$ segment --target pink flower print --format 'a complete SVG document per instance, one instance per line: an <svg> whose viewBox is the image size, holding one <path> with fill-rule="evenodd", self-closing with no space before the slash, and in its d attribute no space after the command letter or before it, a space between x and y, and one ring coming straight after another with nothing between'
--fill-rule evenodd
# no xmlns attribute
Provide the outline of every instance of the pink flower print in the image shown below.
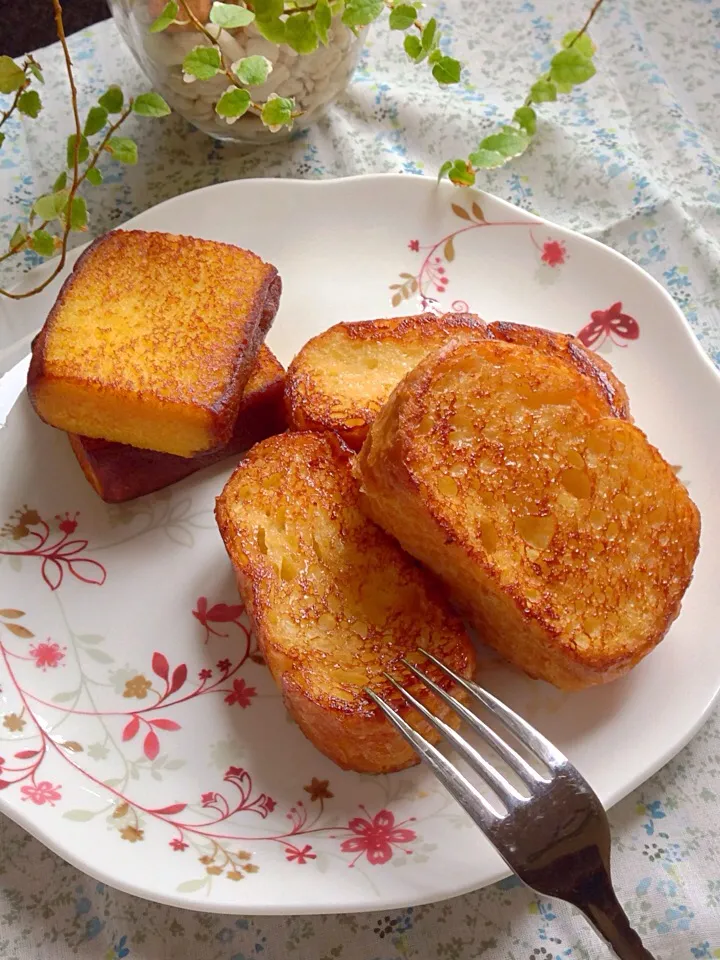
<svg viewBox="0 0 720 960"><path fill-rule="evenodd" d="M37 805L42 805L48 802L52 806L61 799L60 785L54 786L48 781L42 781L38 784L26 785L21 788L22 799L31 801Z"/></svg>
<svg viewBox="0 0 720 960"><path fill-rule="evenodd" d="M289 846L285 849L286 858L288 862L295 862L299 864L305 864L309 860L316 859L316 854L312 853L312 849L311 845L306 845L301 849Z"/></svg>
<svg viewBox="0 0 720 960"><path fill-rule="evenodd" d="M237 703L241 708L245 709L251 704L252 700L257 694L256 689L247 685L244 679L240 678L236 678L233 682L233 689L225 698L225 702L232 705Z"/></svg>
<svg viewBox="0 0 720 960"><path fill-rule="evenodd" d="M175 851L183 851L188 848L188 844L178 838L174 838L169 841L169 846Z"/></svg>
<svg viewBox="0 0 720 960"><path fill-rule="evenodd" d="M419 252L420 247L418 239L414 239L409 242L408 247L412 252Z"/></svg>
<svg viewBox="0 0 720 960"><path fill-rule="evenodd" d="M56 642L51 642L48 637L48 642L40 643L30 648L30 654L35 660L36 667L40 668L44 671L49 667L56 668L60 662L65 656L64 650Z"/></svg>
<svg viewBox="0 0 720 960"><path fill-rule="evenodd" d="M557 266L565 263L567 252L565 246L561 241L550 240L543 243L543 250L541 258L544 263L553 268Z"/></svg>
<svg viewBox="0 0 720 960"><path fill-rule="evenodd" d="M366 809L361 806L362 810L367 814L367 818L356 817L349 821L348 829L356 835L342 842L341 851L358 854L349 866L353 866L364 853L371 865L385 864L393 855L393 848L416 840L416 834L413 830L403 827L403 822L396 824L394 815L387 809L382 810L372 819ZM406 854L413 851L405 849Z"/></svg>

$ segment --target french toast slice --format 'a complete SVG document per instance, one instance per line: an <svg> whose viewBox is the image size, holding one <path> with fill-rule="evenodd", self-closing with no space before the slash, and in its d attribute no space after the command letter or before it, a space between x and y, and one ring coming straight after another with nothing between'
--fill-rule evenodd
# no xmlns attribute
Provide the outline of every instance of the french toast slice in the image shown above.
<svg viewBox="0 0 720 960"><path fill-rule="evenodd" d="M402 377L430 352L454 339L469 335L485 336L485 323L473 314L449 313L442 316L426 313L417 315L337 324L307 342L289 365L286 380L286 399L290 428L297 430L333 430L353 449L359 449L378 411Z"/></svg>
<svg viewBox="0 0 720 960"><path fill-rule="evenodd" d="M624 419L631 419L628 395L624 386L615 375L610 364L595 352L590 350L576 337L538 327L501 321L494 321L488 325L488 333L491 337L511 343L525 344L543 353L554 355L576 369L589 379L601 405L607 405L611 414Z"/></svg>
<svg viewBox="0 0 720 960"><path fill-rule="evenodd" d="M225 243L155 232L115 230L95 240L77 261L33 346L27 389L34 408L44 421L65 431L187 457L221 447L230 442L241 398L263 340L277 310L282 283L275 268L250 252Z"/></svg>
<svg viewBox="0 0 720 960"><path fill-rule="evenodd" d="M259 647L294 719L317 748L343 768L376 774L398 770L419 762L412 749L362 690L369 685L408 719L414 713L383 674L385 670L402 681L422 701L430 705L433 696L400 662L402 656L419 663L447 690L454 685L417 651L423 646L465 677L473 674L475 653L461 620L451 609L438 582L400 549L394 540L368 520L358 507L358 489L350 468L351 453L333 433L284 433L255 445L231 476L216 504L216 520L236 572L240 595L253 618ZM436 714L454 722L444 704L433 702ZM418 722L418 728L432 738L432 730Z"/></svg>
<svg viewBox="0 0 720 960"><path fill-rule="evenodd" d="M242 396L231 441L222 448L191 458L142 449L110 441L69 434L70 444L87 479L102 499L110 503L124 502L159 490L224 459L239 455L256 443L285 429L284 382L284 369L272 352L263 344Z"/></svg>
<svg viewBox="0 0 720 960"><path fill-rule="evenodd" d="M450 346L431 355L403 380L377 418L356 461L355 472L361 483L363 509L407 550L443 578L457 602L484 641L530 675L570 690L607 682L625 673L659 643L679 611L699 547L700 514L671 468L636 426L624 419L598 413L597 397L588 388L588 378L558 356L524 345L488 340Z"/></svg>

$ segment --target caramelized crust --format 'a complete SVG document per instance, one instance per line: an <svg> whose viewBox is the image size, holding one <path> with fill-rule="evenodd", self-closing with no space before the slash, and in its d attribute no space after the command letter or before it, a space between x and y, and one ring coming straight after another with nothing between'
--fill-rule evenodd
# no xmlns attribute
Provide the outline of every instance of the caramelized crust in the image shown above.
<svg viewBox="0 0 720 960"><path fill-rule="evenodd" d="M568 364L587 377L597 394L602 409L609 408L609 412L622 419L632 419L630 415L629 400L625 387L616 377L609 363L596 353L588 350L580 340L576 337L536 327L506 322L494 322L488 325L488 332L491 337L511 343L523 344L546 354L555 356Z"/></svg>
<svg viewBox="0 0 720 960"><path fill-rule="evenodd" d="M599 411L597 391L587 377L554 353L516 344L489 340L451 346L430 356L402 381L374 424L355 464L367 513L445 581L484 641L529 674L569 690L605 682L624 674L660 641L679 611L699 547L699 515L684 486L637 426Z"/></svg>
<svg viewBox="0 0 720 960"><path fill-rule="evenodd" d="M284 370L269 349L263 345L242 397L231 441L224 447L212 452L188 458L138 448L101 439L84 437L74 434L69 435L70 444L87 479L102 499L108 502L122 502L157 491L223 459L239 455L261 440L285 430L284 385Z"/></svg>
<svg viewBox="0 0 720 960"><path fill-rule="evenodd" d="M306 343L289 366L286 381L286 399L289 424L296 430L333 430L353 449L359 449L375 416L398 382L429 353L453 339L485 335L485 323L476 315L452 313L440 317L428 313L420 315L337 324Z"/></svg>
<svg viewBox="0 0 720 960"><path fill-rule="evenodd" d="M216 504L216 518L229 555L235 567L240 595L253 616L259 646L288 708L305 735L326 755L345 769L375 773L394 771L416 763L418 757L362 691L369 685L407 717L413 714L383 674L384 670L404 681L420 700L429 704L432 698L399 661L404 656L424 664L431 676L448 690L448 679L416 652L422 645L464 676L473 674L475 654L460 619L453 613L436 581L361 513L348 449L332 434L286 433L256 445L230 478ZM432 704L438 715L453 721L444 705Z"/></svg>
<svg viewBox="0 0 720 960"><path fill-rule="evenodd" d="M78 260L34 344L27 384L31 401L43 420L66 431L188 457L229 443L242 396L261 344L277 310L281 285L276 269L248 251L227 244L161 233L115 230L96 240Z"/></svg>

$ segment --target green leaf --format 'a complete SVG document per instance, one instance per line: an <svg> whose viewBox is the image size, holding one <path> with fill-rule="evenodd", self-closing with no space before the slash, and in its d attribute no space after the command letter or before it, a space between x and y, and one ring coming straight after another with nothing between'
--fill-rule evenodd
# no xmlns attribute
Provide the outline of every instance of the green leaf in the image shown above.
<svg viewBox="0 0 720 960"><path fill-rule="evenodd" d="M227 3L217 1L213 3L210 13L210 21L225 29L233 29L246 26L255 20L255 14L243 6Z"/></svg>
<svg viewBox="0 0 720 960"><path fill-rule="evenodd" d="M530 98L533 102L538 103L557 100L557 89L554 83L542 77L532 85L530 92Z"/></svg>
<svg viewBox="0 0 720 960"><path fill-rule="evenodd" d="M502 130L483 139L480 143L477 150L468 158L473 167L487 169L503 165L508 160L523 153L528 147L530 140L525 131L505 125Z"/></svg>
<svg viewBox="0 0 720 960"><path fill-rule="evenodd" d="M77 158L78 164L84 163L87 159L89 155L89 147L87 139L83 134L80 139L77 150L78 154ZM67 144L67 167L71 169L74 165L76 134L72 134L68 137Z"/></svg>
<svg viewBox="0 0 720 960"><path fill-rule="evenodd" d="M87 137L91 136L100 131L106 125L108 118L108 112L103 106L94 106L90 108L84 127L84 135Z"/></svg>
<svg viewBox="0 0 720 960"><path fill-rule="evenodd" d="M0 147L2 147L2 145L5 139L5 133L4 135L1 131L0 133Z"/></svg>
<svg viewBox="0 0 720 960"><path fill-rule="evenodd" d="M464 160L454 160L451 164L448 174L450 181L457 185L464 186L474 185L475 181L475 174L473 170L468 167L468 163Z"/></svg>
<svg viewBox="0 0 720 960"><path fill-rule="evenodd" d="M33 205L33 212L44 221L50 221L61 217L67 205L68 195L68 191L63 189L37 198Z"/></svg>
<svg viewBox="0 0 720 960"><path fill-rule="evenodd" d="M441 59L443 55L440 49L436 47L436 48L431 51L428 56L428 63L433 64L437 63Z"/></svg>
<svg viewBox="0 0 720 960"><path fill-rule="evenodd" d="M169 0L159 15L149 28L149 33L155 33L163 31L175 20L178 14L178 3L174 0Z"/></svg>
<svg viewBox="0 0 720 960"><path fill-rule="evenodd" d="M307 54L315 50L318 45L318 36L314 21L309 13L302 12L288 17L285 24L285 43L300 54Z"/></svg>
<svg viewBox="0 0 720 960"><path fill-rule="evenodd" d="M384 7L383 0L346 0L345 7L342 16L342 21L346 26L353 27L364 26L377 19Z"/></svg>
<svg viewBox="0 0 720 960"><path fill-rule="evenodd" d="M222 94L215 107L215 111L220 117L227 118L237 118L243 115L249 107L251 102L251 97L247 90L231 87Z"/></svg>
<svg viewBox="0 0 720 960"><path fill-rule="evenodd" d="M221 58L219 50L213 46L195 46L185 57L182 66L184 73L202 80L214 77L221 69Z"/></svg>
<svg viewBox="0 0 720 960"><path fill-rule="evenodd" d="M285 22L277 18L265 20L256 20L256 27L263 37L273 43L280 44L285 41Z"/></svg>
<svg viewBox="0 0 720 960"><path fill-rule="evenodd" d="M319 40L326 47L329 40L329 29L331 25L332 15L328 0L319 0L315 10L315 25Z"/></svg>
<svg viewBox="0 0 720 960"><path fill-rule="evenodd" d="M502 153L485 149L481 146L474 152L470 155L469 159L472 165L479 169L488 169L501 166L508 160Z"/></svg>
<svg viewBox="0 0 720 960"><path fill-rule="evenodd" d="M445 161L441 166L439 170L437 179L438 183L446 176L453 166L453 161Z"/></svg>
<svg viewBox="0 0 720 960"><path fill-rule="evenodd" d="M578 37L578 31L573 31L566 34L562 41L562 47L566 49L571 47L577 50L584 56L591 59L596 50L595 45L586 33Z"/></svg>
<svg viewBox="0 0 720 960"><path fill-rule="evenodd" d="M513 118L518 125L530 136L534 135L536 131L537 121L536 111L532 107L526 106L522 106L515 111Z"/></svg>
<svg viewBox="0 0 720 960"><path fill-rule="evenodd" d="M133 165L137 163L138 155L138 150L137 145L132 139L124 137L112 137L107 144L108 149L112 156L118 161L129 165Z"/></svg>
<svg viewBox="0 0 720 960"><path fill-rule="evenodd" d="M29 68L33 76L36 80L42 84L44 84L44 77L40 68L38 64L33 62L29 64Z"/></svg>
<svg viewBox="0 0 720 960"><path fill-rule="evenodd" d="M412 60L416 61L424 55L420 38L413 34L405 37L403 44L406 53Z"/></svg>
<svg viewBox="0 0 720 960"><path fill-rule="evenodd" d="M523 131L510 126L504 126L498 133L492 134L482 140L479 147L489 151L496 151L501 153L508 158L519 155L527 148L528 142L527 134Z"/></svg>
<svg viewBox="0 0 720 960"><path fill-rule="evenodd" d="M19 97L17 105L19 112L32 118L36 118L42 108L41 98L36 90L25 90Z"/></svg>
<svg viewBox="0 0 720 960"><path fill-rule="evenodd" d="M86 178L89 183L94 186L98 186L102 184L103 180L103 176L100 170L96 167L92 167L87 170L86 174Z"/></svg>
<svg viewBox="0 0 720 960"><path fill-rule="evenodd" d="M275 20L282 16L284 9L284 4L283 0L254 0L253 5L257 20Z"/></svg>
<svg viewBox="0 0 720 960"><path fill-rule="evenodd" d="M11 237L8 249L11 250L22 245L27 238L27 230L24 224L19 223L16 227Z"/></svg>
<svg viewBox="0 0 720 960"><path fill-rule="evenodd" d="M421 44L423 51L430 52L437 40L437 22L435 18L431 18L425 26L421 36Z"/></svg>
<svg viewBox="0 0 720 960"><path fill-rule="evenodd" d="M292 113L295 105L292 99L279 97L273 94L262 107L261 118L263 123L272 130L277 130L286 125L290 125L292 121Z"/></svg>
<svg viewBox="0 0 720 960"><path fill-rule="evenodd" d="M3 54L0 58L0 94L9 94L19 89L25 82L26 77L22 68L18 66L12 58Z"/></svg>
<svg viewBox="0 0 720 960"><path fill-rule="evenodd" d="M434 64L432 71L433 76L440 84L451 84L459 82L461 71L461 65L456 59L446 56L444 56Z"/></svg>
<svg viewBox="0 0 720 960"><path fill-rule="evenodd" d="M66 171L62 171L60 175L57 178L53 185L53 193L65 189L67 182L67 175Z"/></svg>
<svg viewBox="0 0 720 960"><path fill-rule="evenodd" d="M111 85L105 93L99 97L98 103L108 112L112 114L121 112L123 107L124 99L122 89L117 85Z"/></svg>
<svg viewBox="0 0 720 960"><path fill-rule="evenodd" d="M44 257L51 257L55 251L54 239L50 233L43 229L37 229L32 235L30 242L30 246L35 252Z"/></svg>
<svg viewBox="0 0 720 960"><path fill-rule="evenodd" d="M86 202L83 197L75 196L72 201L71 214L71 229L76 230L83 230L87 225L87 207Z"/></svg>
<svg viewBox="0 0 720 960"><path fill-rule="evenodd" d="M86 822L94 818L96 814L90 811L79 809L74 809L66 811L62 814L63 818L73 821L82 822Z"/></svg>
<svg viewBox="0 0 720 960"><path fill-rule="evenodd" d="M272 69L272 63L266 57L259 55L253 55L239 60L232 64L232 69L235 74L242 83L248 86L255 86L264 83Z"/></svg>
<svg viewBox="0 0 720 960"><path fill-rule="evenodd" d="M141 116L152 117L158 117L167 116L171 112L170 108L162 96L154 92L149 92L138 95L133 101L132 106L133 112Z"/></svg>
<svg viewBox="0 0 720 960"><path fill-rule="evenodd" d="M559 52L552 58L550 68L550 76L554 82L564 84L581 84L590 79L596 73L596 68L590 59L582 54L579 50L574 47Z"/></svg>
<svg viewBox="0 0 720 960"><path fill-rule="evenodd" d="M418 15L416 8L408 4L400 4L391 10L389 18L389 25L392 30L406 30L413 25Z"/></svg>

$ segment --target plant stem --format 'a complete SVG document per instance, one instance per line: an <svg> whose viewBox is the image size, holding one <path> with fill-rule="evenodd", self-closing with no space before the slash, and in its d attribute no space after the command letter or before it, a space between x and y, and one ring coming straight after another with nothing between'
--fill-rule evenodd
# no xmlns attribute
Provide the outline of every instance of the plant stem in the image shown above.
<svg viewBox="0 0 720 960"><path fill-rule="evenodd" d="M0 129L10 117L17 107L20 97L29 84L29 78L26 78L25 82L20 86L16 92L12 102L7 111L0 111Z"/></svg>
<svg viewBox="0 0 720 960"><path fill-rule="evenodd" d="M43 282L25 293L16 293L0 288L0 294L14 300L25 299L45 289L60 272L64 267L67 255L68 240L71 227L72 203L79 184L79 171L78 154L82 132L78 108L77 94L72 67L72 62L67 44L62 17L62 9L60 0L52 0L56 28L59 40L62 46L70 90L73 117L75 129L75 146L73 160L73 178L67 199L67 211L61 243L61 251L59 259L51 273Z"/></svg>
<svg viewBox="0 0 720 960"><path fill-rule="evenodd" d="M121 114L116 122L109 127L101 142L93 152L89 161L84 171L78 180L78 186L85 180L89 171L95 167L100 157L111 137L128 117L132 111L133 99L131 99L125 109Z"/></svg>

